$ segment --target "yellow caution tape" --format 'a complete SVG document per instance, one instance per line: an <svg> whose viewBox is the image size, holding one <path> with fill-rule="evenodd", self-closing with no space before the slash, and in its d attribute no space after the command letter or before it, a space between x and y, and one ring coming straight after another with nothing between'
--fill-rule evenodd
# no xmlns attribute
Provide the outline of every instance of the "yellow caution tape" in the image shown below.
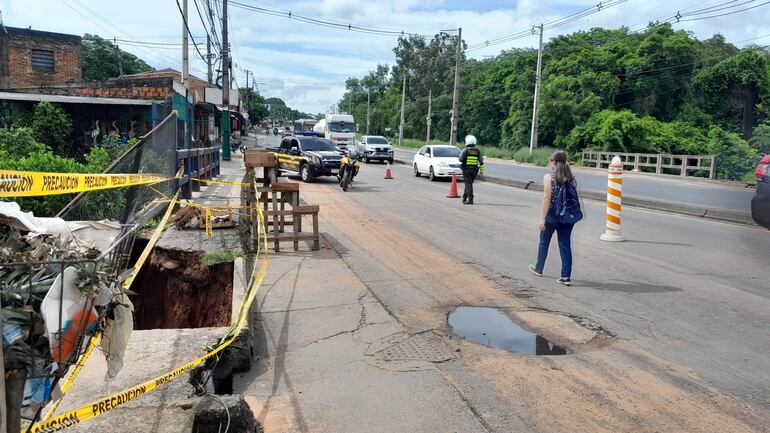
<svg viewBox="0 0 770 433"><path fill-rule="evenodd" d="M61 388L62 395L55 401L48 405L49 408L45 415L41 418L41 423L47 420L52 416L78 376L83 366L90 356L94 349L98 344L101 339L101 334L96 334L91 338L86 351L79 358L75 367L64 383Z"/></svg>
<svg viewBox="0 0 770 433"><path fill-rule="evenodd" d="M159 386L179 376L220 353L231 344L240 333L245 325L249 310L265 277L269 261L267 253L267 238L264 223L264 216L260 207L257 207L258 215L258 231L262 238L262 243L257 253L258 255L264 246L264 255L261 264L255 260L251 278L247 287L247 291L241 303L235 324L229 328L219 346L208 353L178 368L140 384L117 393L64 413L46 421L35 424L28 431L35 433L45 433L59 431L99 416L113 409L152 391ZM167 209L167 213L164 217L163 226L170 213Z"/></svg>
<svg viewBox="0 0 770 433"><path fill-rule="evenodd" d="M143 250L129 276L122 284L123 290L128 290L160 237L165 230L167 222L170 216L179 193L178 192L170 203L161 221ZM94 349L101 339L101 334L96 334L91 338L87 350L80 356L75 367L64 383L61 389L62 395L55 401L49 404L49 408L44 417L41 418L41 422L48 420L54 413L74 382L83 366L90 356Z"/></svg>
<svg viewBox="0 0 770 433"><path fill-rule="evenodd" d="M83 192L88 191L99 190L157 183L169 180L174 178L152 174L98 174L31 172L4 170L0 170L0 198L17 197L42 196Z"/></svg>
<svg viewBox="0 0 770 433"><path fill-rule="evenodd" d="M206 237L210 239L213 235L212 223L211 218L212 220L211 208L206 206L205 211L205 227Z"/></svg>
<svg viewBox="0 0 770 433"><path fill-rule="evenodd" d="M217 184L225 185L242 186L240 187L246 186L250 186L250 184L246 183L237 182L219 181L210 180L206 179L194 178L190 178L191 181L206 182L204 183Z"/></svg>

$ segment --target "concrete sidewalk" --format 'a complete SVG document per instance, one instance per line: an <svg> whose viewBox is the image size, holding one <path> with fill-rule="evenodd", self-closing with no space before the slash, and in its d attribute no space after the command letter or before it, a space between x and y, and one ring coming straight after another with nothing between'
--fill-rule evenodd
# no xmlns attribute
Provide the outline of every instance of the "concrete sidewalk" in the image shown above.
<svg viewBox="0 0 770 433"><path fill-rule="evenodd" d="M268 432L488 432L453 387L443 379L440 370L429 362L408 360L408 353L396 361L387 359L378 350L410 338L401 324L386 310L325 239L322 251L313 253L271 255L269 273L262 289L252 323L254 338L265 343L259 349L257 366L247 373L233 378L234 392L243 395L257 418ZM437 356L451 357L450 363L457 362L455 357L459 350L436 339L432 347Z"/></svg>

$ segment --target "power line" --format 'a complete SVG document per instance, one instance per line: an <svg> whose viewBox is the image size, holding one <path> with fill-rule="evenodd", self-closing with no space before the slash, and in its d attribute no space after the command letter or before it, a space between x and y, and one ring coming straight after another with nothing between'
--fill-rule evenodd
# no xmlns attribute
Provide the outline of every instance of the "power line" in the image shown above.
<svg viewBox="0 0 770 433"><path fill-rule="evenodd" d="M211 34L211 33L207 27L206 21L204 18L198 3L198 0L193 0L196 9L202 25L204 30L206 33L206 37L210 40L214 39L214 38ZM217 51L215 45L215 51ZM208 58L206 61L208 62Z"/></svg>
<svg viewBox="0 0 770 433"><path fill-rule="evenodd" d="M543 23L544 30L546 30L561 26L600 12L605 9L627 2L629 0L612 0L605 3L600 2L597 5L585 8L568 15L549 21ZM526 37L535 34L533 27L528 29L500 36L496 38L490 39L483 42L469 45L467 52L490 46L512 41Z"/></svg>
<svg viewBox="0 0 770 433"><path fill-rule="evenodd" d="M418 32L407 32L403 30L393 30L379 29L368 27L342 23L318 19L297 14L292 11L284 11L266 8L242 3L235 1L230 1L229 4L239 8L264 14L296 20L320 26L362 33L389 36L433 36ZM458 29L449 29L447 30L440 30L437 32L454 32Z"/></svg>
<svg viewBox="0 0 770 433"><path fill-rule="evenodd" d="M746 8L723 13L720 14L688 19L677 19L677 22L697 21L714 18L732 15L754 9L765 5L770 4L770 0L765 2ZM689 16L688 14L684 16Z"/></svg>

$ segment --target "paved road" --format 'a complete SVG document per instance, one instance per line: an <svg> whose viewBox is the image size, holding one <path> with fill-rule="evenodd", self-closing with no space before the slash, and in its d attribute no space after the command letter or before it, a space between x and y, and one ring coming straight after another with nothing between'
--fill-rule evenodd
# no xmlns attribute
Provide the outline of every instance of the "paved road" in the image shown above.
<svg viewBox="0 0 770 433"><path fill-rule="evenodd" d="M598 241L603 225L603 205L589 201L585 203L587 218L575 228L575 285L569 289L557 284L559 254L553 247L545 278L532 277L526 269L536 252L539 193L487 183L477 184L477 206L469 207L445 197L449 184L414 177L407 166L393 167L395 180L383 181L384 166L366 164L352 190L345 195L331 179L302 187L304 199L322 204L322 231L383 307L412 332L435 328L446 329L446 314L457 305L500 305L530 327L566 338L578 354L552 359L493 356L474 345L464 344L462 366L441 369L447 381L453 384L490 431L700 431L766 431L770 412L770 315L770 291L765 270L770 268L770 231L637 209L624 209L624 232L630 241L616 244ZM526 312L546 312L576 319L591 329L601 329L605 340L578 341L559 331L558 320L527 320ZM529 429L516 430L521 422Z"/></svg>
<svg viewBox="0 0 770 433"><path fill-rule="evenodd" d="M755 190L726 186L715 185L696 181L684 181L677 179L670 179L640 175L627 175L624 184L624 195L669 202L689 204L709 208L725 209L750 212L750 202ZM522 181L532 180L541 184L543 176L546 172L545 168L539 167L509 164L489 163L486 168L486 175ZM579 188L589 191L606 192L606 173L583 170L578 174ZM395 155L408 162L412 161L415 152L407 149L398 149Z"/></svg>

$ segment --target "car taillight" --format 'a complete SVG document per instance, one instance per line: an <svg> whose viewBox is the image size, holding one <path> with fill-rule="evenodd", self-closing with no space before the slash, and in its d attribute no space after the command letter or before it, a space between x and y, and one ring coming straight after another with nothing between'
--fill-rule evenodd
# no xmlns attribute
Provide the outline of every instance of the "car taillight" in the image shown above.
<svg viewBox="0 0 770 433"><path fill-rule="evenodd" d="M758 166L755 174L756 174L757 179L761 179L763 177L767 174L767 169L770 164L764 164L760 163Z"/></svg>

